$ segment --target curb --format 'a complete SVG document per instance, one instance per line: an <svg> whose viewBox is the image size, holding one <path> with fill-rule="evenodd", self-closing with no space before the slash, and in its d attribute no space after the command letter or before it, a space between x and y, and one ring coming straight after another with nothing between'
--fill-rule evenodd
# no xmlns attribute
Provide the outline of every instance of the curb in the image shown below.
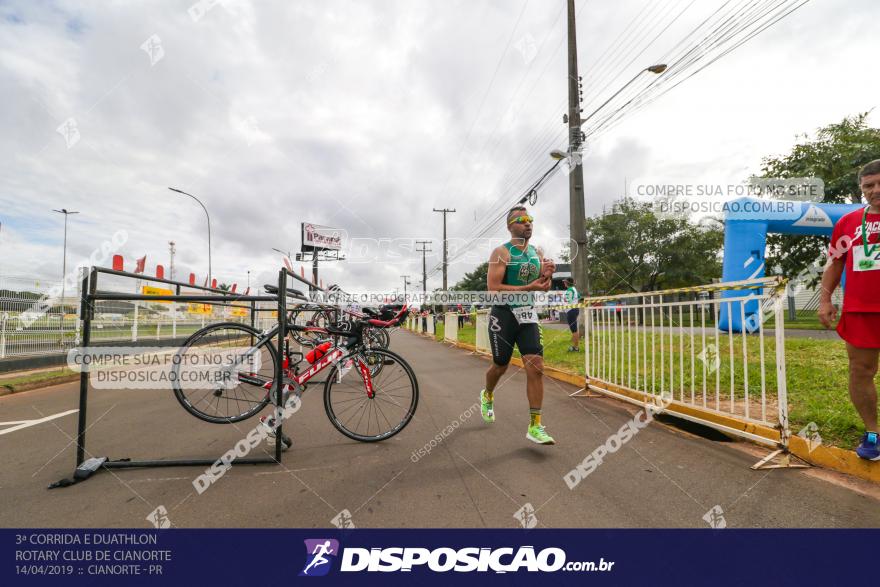
<svg viewBox="0 0 880 587"><path fill-rule="evenodd" d="M867 461L858 457L854 451L831 446L820 445L811 450L807 441L796 435L792 435L789 440L789 450L791 454L810 464L842 473L880 484L880 464ZM777 430L702 410L696 407L676 403L666 411L699 417L718 424L760 436L772 441L779 441L780 436ZM586 377L578 374L545 365L544 371L546 376L584 388L588 382ZM474 345L442 339L440 342L473 352L484 358L489 358L487 353L478 350ZM644 401L644 394L606 384L615 393L640 401ZM522 360L514 356L510 362L519 367L523 366ZM432 335L422 335L432 340ZM749 440L737 437L738 441Z"/></svg>

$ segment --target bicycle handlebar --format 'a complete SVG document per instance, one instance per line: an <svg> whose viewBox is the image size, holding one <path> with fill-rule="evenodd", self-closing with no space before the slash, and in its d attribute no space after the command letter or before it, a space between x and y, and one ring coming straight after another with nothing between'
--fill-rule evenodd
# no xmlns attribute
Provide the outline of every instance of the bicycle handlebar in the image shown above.
<svg viewBox="0 0 880 587"><path fill-rule="evenodd" d="M404 304L400 311L391 319L386 321L381 320L375 318L367 320L367 323L373 326L384 328L396 325L400 320L404 316L408 310L408 305Z"/></svg>

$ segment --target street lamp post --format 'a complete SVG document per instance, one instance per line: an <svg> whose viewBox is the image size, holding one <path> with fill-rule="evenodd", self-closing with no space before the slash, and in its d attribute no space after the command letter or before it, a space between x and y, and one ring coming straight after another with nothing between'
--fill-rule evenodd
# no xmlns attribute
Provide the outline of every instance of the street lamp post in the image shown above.
<svg viewBox="0 0 880 587"><path fill-rule="evenodd" d="M592 112L581 120L581 124L590 119L634 82L644 73L651 73L659 75L665 71L668 66L665 64L655 64L640 71L610 97Z"/></svg>
<svg viewBox="0 0 880 587"><path fill-rule="evenodd" d="M64 208L59 210L55 209L52 210L55 212L64 214L64 234L63 257L62 282L62 294L61 298L62 310L62 316L65 312L64 302L66 291L65 292L66 271L66 252L67 230L67 224L68 216L74 214L78 214L78 211L69 211Z"/></svg>
<svg viewBox="0 0 880 587"><path fill-rule="evenodd" d="M205 206L198 198L193 195L178 189L169 186L169 190L188 196L195 200L203 209L206 215L208 231L208 285L212 285L212 276L211 253L211 233L210 216Z"/></svg>
<svg viewBox="0 0 880 587"><path fill-rule="evenodd" d="M570 210L570 240L572 244L571 256L572 276L576 286L580 286L586 295L590 293L589 276L586 263L586 237L583 168L578 158L581 145L581 125L595 115L644 73L662 74L668 67L664 64L656 64L643 69L592 112L582 119L580 115L576 54L574 50L570 56L569 83L570 102L569 123L569 147L567 151L553 150L550 154L555 160L568 159L571 172L569 176ZM570 45L574 45L573 9L570 1L570 18L569 39Z"/></svg>
<svg viewBox="0 0 880 587"><path fill-rule="evenodd" d="M276 248L273 247L272 250L277 252L287 257L288 261L292 261L291 252L289 251L286 252L280 249Z"/></svg>

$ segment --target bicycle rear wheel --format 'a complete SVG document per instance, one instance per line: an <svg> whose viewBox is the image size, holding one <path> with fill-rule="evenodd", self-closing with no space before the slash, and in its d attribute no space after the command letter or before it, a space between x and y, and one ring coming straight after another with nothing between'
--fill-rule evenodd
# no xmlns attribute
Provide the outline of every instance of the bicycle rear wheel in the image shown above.
<svg viewBox="0 0 880 587"><path fill-rule="evenodd" d="M374 394L371 399L367 394L364 382L356 365L339 380L340 362L335 365L326 379L324 395L325 410L333 426L347 437L364 442L374 442L387 439L400 432L412 419L418 403L418 383L414 372L402 357L390 351L382 349L365 349L354 358L365 362L370 370Z"/></svg>
<svg viewBox="0 0 880 587"><path fill-rule="evenodd" d="M234 423L254 416L270 403L275 386L271 384L271 390L266 388L275 379L277 354L274 346L269 339L255 346L260 337L259 331L248 326L236 323L219 323L200 330L189 337L175 355L172 370L172 385L176 398L187 411L199 419L213 423Z"/></svg>

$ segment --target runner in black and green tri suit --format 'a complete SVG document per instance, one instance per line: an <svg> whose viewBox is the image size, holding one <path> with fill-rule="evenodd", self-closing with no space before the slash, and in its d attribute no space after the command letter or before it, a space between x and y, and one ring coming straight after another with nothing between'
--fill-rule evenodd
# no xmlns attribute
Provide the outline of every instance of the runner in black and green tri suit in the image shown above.
<svg viewBox="0 0 880 587"><path fill-rule="evenodd" d="M494 305L489 316L489 336L493 362L486 375L486 387L480 394L482 416L486 423L494 422L494 389L509 365L515 344L522 356L527 378L527 394L530 410L530 420L526 438L538 444L555 444L553 438L548 435L541 421L541 413L543 398L543 356L542 333L534 307L519 305ZM555 267L552 261L545 260L541 250L529 244L533 229L532 225L533 219L522 205L511 209L507 216L507 227L512 236L510 242L498 247L491 253L487 278L488 291L499 292L549 291L551 279Z"/></svg>

